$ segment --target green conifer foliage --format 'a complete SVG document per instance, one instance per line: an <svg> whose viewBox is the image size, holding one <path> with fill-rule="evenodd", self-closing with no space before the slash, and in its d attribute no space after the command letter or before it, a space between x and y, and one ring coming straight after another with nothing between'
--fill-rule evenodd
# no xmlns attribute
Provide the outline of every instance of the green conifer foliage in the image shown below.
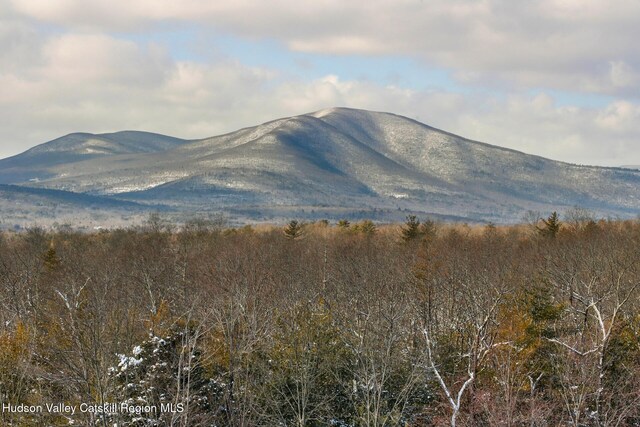
<svg viewBox="0 0 640 427"><path fill-rule="evenodd" d="M542 227L538 227L538 232L543 236L551 238L555 238L559 231L561 226L561 223L559 219L559 215L555 211L546 219L542 219L544 226Z"/></svg>
<svg viewBox="0 0 640 427"><path fill-rule="evenodd" d="M202 363L202 354L197 344L197 332L192 328L180 328L176 326L163 337L153 335L132 350L130 355L118 354L120 360L117 366L110 369L110 374L113 380L119 401L127 405L153 408L157 411L139 413L122 411L106 416L105 421L112 425L136 427L140 426L183 425L188 414L190 425L210 425L219 415L223 385L208 377Z"/></svg>
<svg viewBox="0 0 640 427"><path fill-rule="evenodd" d="M43 263L46 269L50 271L56 270L60 263L60 259L57 254L53 240L48 249L45 253L43 257Z"/></svg>
<svg viewBox="0 0 640 427"><path fill-rule="evenodd" d="M376 233L377 229L376 225L370 220L365 220L356 224L353 228L354 232L361 233L367 235L372 235Z"/></svg>
<svg viewBox="0 0 640 427"><path fill-rule="evenodd" d="M337 225L341 228L347 229L350 227L350 223L349 221L345 219L342 219L338 221Z"/></svg>
<svg viewBox="0 0 640 427"><path fill-rule="evenodd" d="M415 215L410 215L406 217L405 226L401 228L402 239L405 241L409 241L413 240L417 238L422 234L420 227L421 223L420 222Z"/></svg>
<svg viewBox="0 0 640 427"><path fill-rule="evenodd" d="M292 240L298 238L302 235L302 224L301 224L296 220L291 220L287 226L284 230L284 233L286 237Z"/></svg>

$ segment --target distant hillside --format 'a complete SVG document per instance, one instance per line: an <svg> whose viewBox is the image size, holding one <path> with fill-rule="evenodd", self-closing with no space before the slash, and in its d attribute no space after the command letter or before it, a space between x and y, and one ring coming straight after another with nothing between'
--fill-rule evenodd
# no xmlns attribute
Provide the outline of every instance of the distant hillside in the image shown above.
<svg viewBox="0 0 640 427"><path fill-rule="evenodd" d="M168 206L181 211L215 211L242 212L243 218L265 220L272 218L376 216L381 220L402 219L409 212L421 215L453 216L472 221L516 222L527 209L547 212L581 206L602 215L635 217L640 210L640 171L625 169L573 165L466 139L398 115L343 108L334 108L304 115L280 119L220 136L192 141L186 141L150 134L115 133L97 138L75 136L71 142L56 140L1 162L2 170L7 170L25 186L63 190L140 203ZM28 155L36 155L34 164L30 163Z"/></svg>
<svg viewBox="0 0 640 427"><path fill-rule="evenodd" d="M81 161L112 156L136 154L145 154L165 151L183 144L189 141L158 134L135 131L123 131L119 132L94 135L89 133L73 133L34 147L21 154L8 158L0 160L0 184L8 184L28 181L33 182L54 177L51 168L57 165L70 165Z"/></svg>
<svg viewBox="0 0 640 427"><path fill-rule="evenodd" d="M119 200L111 198L49 189L0 184L0 229L38 225L70 224L77 227L98 226L126 226L139 223L152 212L161 210L161 207L142 205L132 202Z"/></svg>

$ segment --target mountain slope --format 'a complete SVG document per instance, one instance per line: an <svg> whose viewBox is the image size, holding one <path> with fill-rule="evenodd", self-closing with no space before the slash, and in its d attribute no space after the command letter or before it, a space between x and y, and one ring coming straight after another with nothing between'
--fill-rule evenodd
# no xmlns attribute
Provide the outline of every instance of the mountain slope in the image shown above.
<svg viewBox="0 0 640 427"><path fill-rule="evenodd" d="M118 200L111 198L87 195L57 190L0 184L0 229L40 225L51 226L65 224L72 224L76 227L96 227L105 225L116 226L125 226L131 223L133 218L138 223L148 216L149 212L157 211L160 207L147 206L131 202Z"/></svg>
<svg viewBox="0 0 640 427"><path fill-rule="evenodd" d="M384 218L402 218L406 211L429 214L454 215L474 220L517 221L527 209L550 211L580 205L603 215L634 217L640 209L640 171L573 165L465 139L398 115L342 108L335 108L299 116L280 119L220 136L187 142L151 135L140 145L121 134L100 135L100 142L65 141L48 145L64 153L67 160L37 152L38 168L49 175L37 177L40 182L30 182L34 168L30 163L26 168L14 167L13 177L23 174L23 185L85 193L194 211L246 209L261 217L261 212L278 211L285 216L315 209L328 216L358 211L386 212ZM84 157L78 153L88 147L95 151Z"/></svg>
<svg viewBox="0 0 640 427"><path fill-rule="evenodd" d="M51 178L57 175L50 170L57 165L64 165L68 167L74 163L91 159L122 155L155 153L165 151L186 143L188 141L163 135L146 132L132 131L121 131L121 132L101 134L79 133L73 133L37 146L18 155L0 160L0 184L20 182L27 180L37 181L43 179Z"/></svg>

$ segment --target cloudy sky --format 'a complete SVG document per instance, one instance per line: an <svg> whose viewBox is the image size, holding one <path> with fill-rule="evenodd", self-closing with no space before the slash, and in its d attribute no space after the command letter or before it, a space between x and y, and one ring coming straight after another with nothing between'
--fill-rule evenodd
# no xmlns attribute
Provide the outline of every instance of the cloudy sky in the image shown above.
<svg viewBox="0 0 640 427"><path fill-rule="evenodd" d="M603 165L640 164L640 15L639 0L335 0L0 0L0 157L10 156L40 143L74 131L105 132L129 129L146 130L190 139L211 136L280 117L300 114L334 106L343 106L393 112L466 137L564 161Z"/></svg>

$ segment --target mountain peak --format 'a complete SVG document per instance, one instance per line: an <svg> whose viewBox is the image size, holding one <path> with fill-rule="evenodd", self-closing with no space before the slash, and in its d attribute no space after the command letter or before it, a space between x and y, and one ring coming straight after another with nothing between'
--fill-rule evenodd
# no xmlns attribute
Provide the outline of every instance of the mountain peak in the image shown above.
<svg viewBox="0 0 640 427"><path fill-rule="evenodd" d="M604 215L634 216L640 207L640 171L572 165L469 140L428 126L409 118L389 113L334 107L298 116L280 119L211 138L189 141L143 132L127 131L95 135L83 133L68 135L12 158L0 161L0 182L102 195L138 203L200 211L219 210L241 211L253 218L313 211L323 217L343 216L350 212L371 212L364 215L380 219L402 219L407 212L426 215L453 215L467 219L498 222L517 221L526 210L552 211L579 205Z"/></svg>

